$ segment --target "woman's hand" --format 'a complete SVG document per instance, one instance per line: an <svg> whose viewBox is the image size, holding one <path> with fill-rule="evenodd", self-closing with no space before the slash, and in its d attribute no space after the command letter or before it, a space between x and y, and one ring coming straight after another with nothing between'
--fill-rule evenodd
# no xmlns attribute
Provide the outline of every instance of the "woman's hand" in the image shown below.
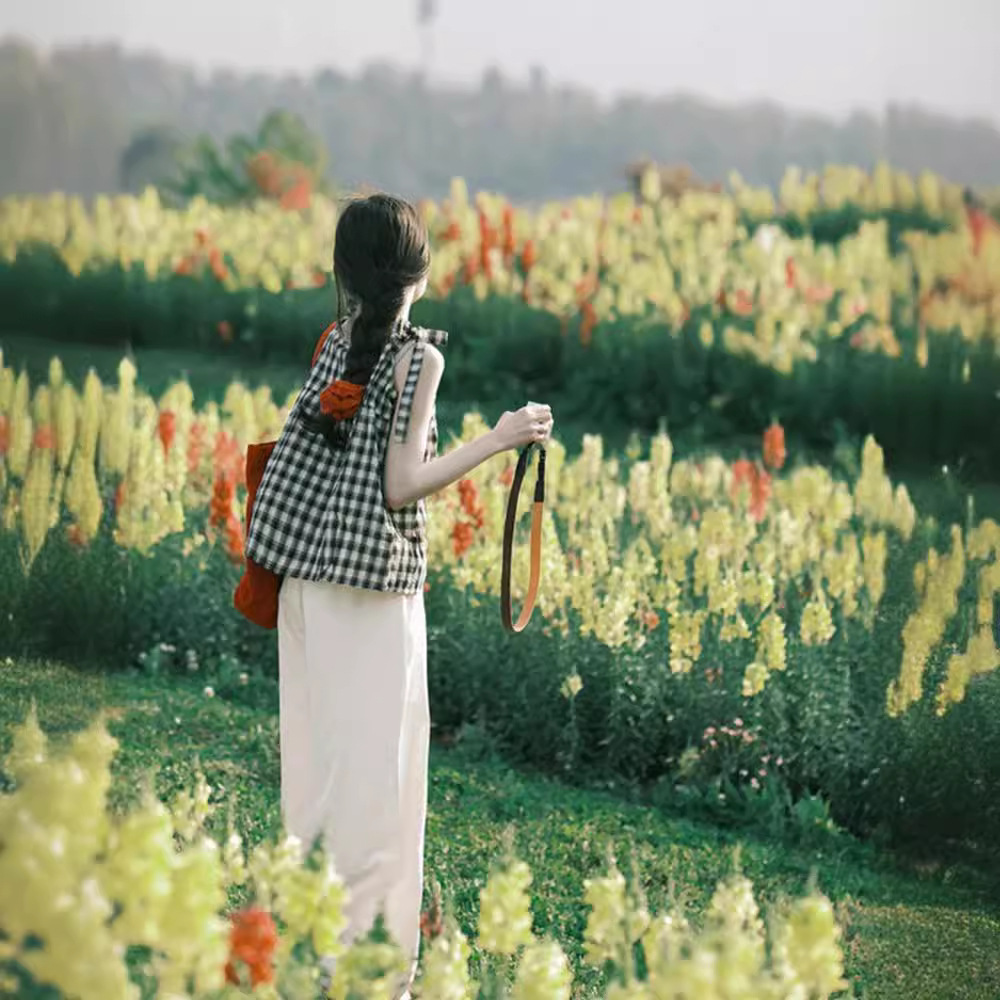
<svg viewBox="0 0 1000 1000"><path fill-rule="evenodd" d="M520 448L532 443L542 443L550 438L553 425L552 410L547 404L529 403L519 410L505 412L499 419L491 432L500 451L505 451Z"/></svg>

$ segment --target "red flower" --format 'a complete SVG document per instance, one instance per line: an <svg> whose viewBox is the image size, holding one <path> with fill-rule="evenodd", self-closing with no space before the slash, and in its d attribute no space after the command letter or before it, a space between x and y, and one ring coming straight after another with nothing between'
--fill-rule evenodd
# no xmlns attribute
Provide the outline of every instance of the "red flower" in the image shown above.
<svg viewBox="0 0 1000 1000"><path fill-rule="evenodd" d="M176 426L176 420L175 415L172 411L164 410L159 414L158 421L158 433L165 453L168 453L171 447L175 436Z"/></svg>
<svg viewBox="0 0 1000 1000"><path fill-rule="evenodd" d="M319 398L321 411L324 415L331 416L338 420L347 419L355 415L360 407L366 387L340 379L332 383L321 393Z"/></svg>
<svg viewBox="0 0 1000 1000"><path fill-rule="evenodd" d="M239 986L238 964L243 964L249 969L252 986L271 983L274 977L273 957L278 938L277 930L270 913L257 907L252 907L233 914L231 918L232 925L230 933L230 957L225 966L226 982Z"/></svg>
<svg viewBox="0 0 1000 1000"><path fill-rule="evenodd" d="M767 467L775 471L779 470L783 467L787 456L784 431L782 426L775 421L763 434L762 450L764 461Z"/></svg>
<svg viewBox="0 0 1000 1000"><path fill-rule="evenodd" d="M117 486L114 497L114 505L116 514L118 513L125 502L126 493L125 483L123 479Z"/></svg>
<svg viewBox="0 0 1000 1000"><path fill-rule="evenodd" d="M10 442L10 422L7 414L0 414L0 457L4 456L8 451Z"/></svg>

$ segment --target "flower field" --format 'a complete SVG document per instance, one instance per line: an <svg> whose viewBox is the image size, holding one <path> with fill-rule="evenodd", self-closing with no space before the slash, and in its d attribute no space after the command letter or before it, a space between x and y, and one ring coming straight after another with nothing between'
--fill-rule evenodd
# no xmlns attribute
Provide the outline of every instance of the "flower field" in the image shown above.
<svg viewBox="0 0 1000 1000"><path fill-rule="evenodd" d="M528 211L492 194L471 195L458 180L449 200L422 205L433 243L430 295L414 311L417 323L452 331L447 393L462 392L456 399L490 399L517 386L549 398L565 415L652 432L663 417L677 430L706 424L721 436L777 416L789 432L828 446L836 423L857 436L872 433L893 455L955 463L961 455L987 465L998 459L996 382L1000 368L1000 228L986 212L963 208L961 190L932 175L912 178L881 166L870 175L839 167L809 177L790 172L777 198L733 180L728 191L666 195L651 181L643 195L581 198ZM167 209L151 190L142 197L99 198L91 207L64 196L0 200L0 285L6 331L77 343L194 349L223 357L302 363L330 317L334 293L329 267L338 206L320 197L305 211L286 212L272 202L225 209L195 199L183 210Z"/></svg>
<svg viewBox="0 0 1000 1000"><path fill-rule="evenodd" d="M662 195L652 174L638 204L631 195L581 199L528 212L493 194L471 199L462 181L455 180L450 200L422 205L433 239L431 295L445 299L456 287L470 286L480 301L490 295L515 297L576 324L585 344L598 324L633 318L657 319L678 330L696 315L700 337L787 373L796 361L815 361L826 342L848 338L853 349L926 359L926 336L957 329L969 344L1000 337L1000 244L988 219L964 214L960 189L930 174L914 179L881 166L872 174L832 167L821 176L788 172L777 203L769 191L749 188L734 176L729 193L690 192L676 200ZM173 275L206 277L227 292L256 287L270 293L327 285L337 206L321 198L310 212L290 214L265 201L247 209L222 209L196 200L184 211L165 210L152 190L140 198L102 198L88 211L80 201L57 195L42 199L6 199L0 203L0 259L9 262L36 246L50 247L74 277L114 265L156 281ZM854 212L860 222L835 245L788 234L769 220L803 226L824 213ZM888 239L888 214L916 212L946 228L941 232L906 231L898 248ZM896 326L911 326L919 335L901 342ZM218 328L222 341L234 335L232 322Z"/></svg>
<svg viewBox="0 0 1000 1000"><path fill-rule="evenodd" d="M143 799L124 814L107 808L112 761L118 745L101 719L76 735L68 747L53 754L33 713L16 731L3 767L15 787L0 794L0 875L7 890L0 899L0 975L6 995L19 995L25 981L48 985L81 1000L120 1000L141 995L136 983L155 984L159 996L213 998L260 996L300 998L320 996L318 955L338 959L329 996L384 998L406 965L392 941L371 939L343 948L345 890L332 864L291 837L249 848L231 827L224 843L218 844L206 832L212 790L203 777L166 803L147 790ZM586 881L583 901L589 912L585 931L586 963L612 973L612 995L714 998L827 997L846 984L840 932L830 900L817 891L787 904L766 929L749 879L736 875L718 885L701 928L693 928L681 912L653 915L613 861L606 875ZM531 872L524 862L512 857L495 867L481 893L477 946L492 963L475 981L469 972L470 942L452 918L439 915L427 929L428 939L417 989L428 999L494 995L507 970L516 969L510 997L570 1000L572 981L569 963L558 942L533 934L530 901ZM226 907L232 893L243 901L238 909ZM643 950L642 971L635 964L635 948ZM31 947L31 939L46 941L45 948Z"/></svg>
<svg viewBox="0 0 1000 1000"><path fill-rule="evenodd" d="M892 843L992 844L1000 815L1000 523L958 498L939 519L899 480L900 457L975 463L998 456L997 376L1000 372L1000 232L940 177L911 178L881 166L872 174L835 167L813 177L790 171L777 197L732 179L728 191L667 195L649 175L640 194L523 209L455 182L449 200L421 206L434 240L431 292L418 321L455 330L448 376L475 400L445 449L485 431L483 408L527 390L591 430L572 451L557 439L548 446L541 591L529 630L513 638L499 628L500 544L515 455L498 456L428 502L428 675L437 743L457 743L577 784L619 789L661 810L807 847L847 841L843 832ZM250 627L230 605L243 563L246 446L278 436L294 399L232 381L209 403L182 380L151 396L127 357L112 380L69 377L56 356L35 380L3 356L0 337L0 656L59 658L162 684L197 682L211 700L273 712L277 666L272 634ZM56 752L31 714L15 731L0 776L0 886L0 993L30 979L82 997L316 996L317 954L335 951L344 893L334 870L291 839L251 842L231 824L222 838L204 778L168 799L147 790L126 811L111 805L116 742L100 720ZM60 196L0 201L0 285L11 330L97 343L183 346L225 356L306 360L334 301L329 266L337 206L320 196L303 212L268 204L223 210L198 200L177 212L151 194L83 203ZM533 931L534 869L509 855L473 893L477 929L427 913L419 996L550 998L611 997L828 997L847 987L844 931L829 899L811 886L762 919L749 878L713 879L702 920L652 908L614 863L580 887L587 913L570 944ZM378 936L341 955L330 995L383 997L400 956ZM529 575L524 517L513 572L516 601ZM610 447L610 415L633 432L623 450Z"/></svg>
<svg viewBox="0 0 1000 1000"><path fill-rule="evenodd" d="M600 436L585 436L581 453L571 459L556 440L549 450L542 589L531 635L524 639L518 655L543 657L558 648L539 683L556 719L571 713L566 730L554 732L529 715L513 724L545 766L616 763L650 779L697 761L745 790L758 789L769 759L784 759L793 786L820 789L833 800L876 765L874 730L891 739L890 719L943 717L970 698L977 713L979 690L1000 664L995 612L1000 603L1000 526L990 519L945 526L919 515L904 486L892 484L876 441L865 441L855 475L839 478L821 465L802 464L789 454L780 424L765 432L758 454L728 461L713 453L679 459L665 432L632 444L623 456L605 456ZM171 572L200 574L215 566L212 633L224 638L237 617L227 602L242 562L245 445L276 436L291 404L233 382L219 405L196 409L186 383L176 383L156 401L137 387L135 367L123 360L117 386L103 386L93 371L77 390L53 359L47 384L33 386L9 367L0 368L0 476L3 534L17 577L45 579L45 546L81 560L109 545L149 566L171 565ZM494 640L489 614L499 598L498 554L513 455L498 457L429 502L430 592L457 621L484 621L484 658ZM614 661L640 669L643 714L629 722L591 715L615 672ZM465 675L470 690L443 698L442 715L462 725L483 682L468 654L451 676ZM711 734L737 717L762 738L729 760ZM873 728L864 751L851 752L832 774L829 754L858 726ZM824 715L831 743L815 748L791 705ZM146 634L171 645L180 641L153 605ZM520 545L514 562L515 588L526 582L527 550ZM469 414L458 440L486 429L480 416ZM496 684L497 712L518 715ZM683 704L686 730L669 724ZM618 696L636 702L636 694L618 686Z"/></svg>

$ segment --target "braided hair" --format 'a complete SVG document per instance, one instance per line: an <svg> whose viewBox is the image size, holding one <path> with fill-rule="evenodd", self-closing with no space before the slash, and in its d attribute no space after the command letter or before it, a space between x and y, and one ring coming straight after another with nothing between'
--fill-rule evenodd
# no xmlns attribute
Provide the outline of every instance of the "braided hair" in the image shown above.
<svg viewBox="0 0 1000 1000"><path fill-rule="evenodd" d="M389 337L398 326L409 289L421 282L429 272L430 256L427 230L417 210L407 202L386 194L377 194L350 202L339 218L335 236L334 273L338 291L338 315L344 315L347 303L359 308L353 318L344 373L332 389L340 385L349 387L360 399ZM331 413L320 410L303 418L310 429L322 434L333 450L345 449L348 438L348 419L357 408L356 404L349 412Z"/></svg>

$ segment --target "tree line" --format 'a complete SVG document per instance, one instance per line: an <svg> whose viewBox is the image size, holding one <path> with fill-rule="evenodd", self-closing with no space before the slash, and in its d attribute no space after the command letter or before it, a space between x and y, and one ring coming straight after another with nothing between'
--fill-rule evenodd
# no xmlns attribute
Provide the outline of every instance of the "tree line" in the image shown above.
<svg viewBox="0 0 1000 1000"><path fill-rule="evenodd" d="M1000 129L985 121L959 120L913 107L891 106L883 116L857 112L843 121L789 112L773 104L720 105L690 97L625 97L609 103L583 88L553 84L538 70L525 82L515 82L491 69L477 86L445 86L379 63L352 77L330 69L305 77L219 71L207 76L166 58L125 52L115 46L76 46L45 55L25 41L5 40L0 48L0 195L64 191L84 195L139 189L169 169L178 150L203 135L220 143L237 133L253 133L274 108L296 115L325 147L325 171L339 188L371 184L412 197L443 197L453 176L463 176L472 189L496 190L522 202L628 189L628 165L644 157L660 163L687 164L704 182L724 181L733 169L755 184L776 185L789 163L813 170L834 162L870 168L881 158L909 172L930 169L957 182L978 187L1000 185Z"/></svg>

